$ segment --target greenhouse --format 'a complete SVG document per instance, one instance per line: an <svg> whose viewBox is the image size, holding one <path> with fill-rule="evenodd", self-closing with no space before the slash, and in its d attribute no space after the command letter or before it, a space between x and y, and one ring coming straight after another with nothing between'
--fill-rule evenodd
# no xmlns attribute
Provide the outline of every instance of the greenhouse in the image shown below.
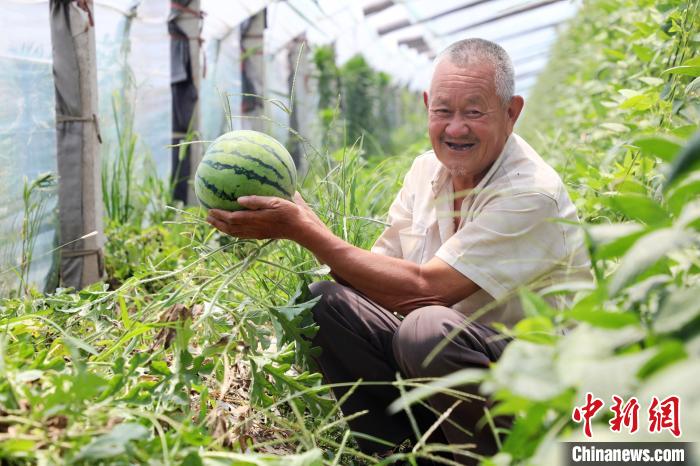
<svg viewBox="0 0 700 466"><path fill-rule="evenodd" d="M433 465L700 464L700 431L700 167L700 0L683 0L127 0L0 0L0 406L0 464L309 465Z"/></svg>

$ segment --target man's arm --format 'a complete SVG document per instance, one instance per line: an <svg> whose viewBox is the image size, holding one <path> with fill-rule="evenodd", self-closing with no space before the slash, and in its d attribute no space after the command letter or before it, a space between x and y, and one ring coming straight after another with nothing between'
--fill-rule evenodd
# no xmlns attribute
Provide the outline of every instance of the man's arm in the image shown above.
<svg viewBox="0 0 700 466"><path fill-rule="evenodd" d="M268 238L290 239L311 251L320 261L328 265L335 275L352 286L383 307L405 315L417 308L432 305L450 306L477 291L479 287L465 276L437 257L422 265L401 259L376 254L351 245L336 236L326 227L297 194L293 203L279 198L255 196L239 198L237 202L251 210L235 212L211 210L207 220L218 229L235 237L263 239Z"/></svg>

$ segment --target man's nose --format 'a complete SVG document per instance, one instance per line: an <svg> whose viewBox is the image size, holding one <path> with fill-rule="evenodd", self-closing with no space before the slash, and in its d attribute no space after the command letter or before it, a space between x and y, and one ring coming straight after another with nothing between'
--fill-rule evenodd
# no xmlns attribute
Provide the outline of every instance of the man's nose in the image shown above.
<svg viewBox="0 0 700 466"><path fill-rule="evenodd" d="M449 137L457 138L465 136L469 134L470 130L467 119L462 115L458 112L455 112L450 119L445 129L445 134Z"/></svg>

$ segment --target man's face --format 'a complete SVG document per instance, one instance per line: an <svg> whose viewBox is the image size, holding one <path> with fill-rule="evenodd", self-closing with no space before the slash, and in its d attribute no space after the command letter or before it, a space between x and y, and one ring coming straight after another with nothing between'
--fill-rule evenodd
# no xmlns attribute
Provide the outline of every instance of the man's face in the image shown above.
<svg viewBox="0 0 700 466"><path fill-rule="evenodd" d="M433 149L441 163L449 169L452 174L455 187L465 188L474 187L485 174L501 152L522 108L523 102L521 97L513 97L508 105L504 105L496 93L493 67L489 64L482 64L461 68L455 65L446 57L436 66L429 93L424 94L424 99L428 112L428 130Z"/></svg>

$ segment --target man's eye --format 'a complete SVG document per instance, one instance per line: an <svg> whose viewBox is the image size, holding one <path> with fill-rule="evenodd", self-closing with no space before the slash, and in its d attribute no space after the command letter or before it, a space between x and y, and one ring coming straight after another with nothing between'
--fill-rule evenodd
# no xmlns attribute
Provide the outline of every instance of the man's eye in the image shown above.
<svg viewBox="0 0 700 466"><path fill-rule="evenodd" d="M437 109L435 109L434 108L433 113L440 115L444 115L449 114L449 110L441 108Z"/></svg>
<svg viewBox="0 0 700 466"><path fill-rule="evenodd" d="M469 110L465 112L465 115L469 118L480 118L484 113L480 111L476 110Z"/></svg>

